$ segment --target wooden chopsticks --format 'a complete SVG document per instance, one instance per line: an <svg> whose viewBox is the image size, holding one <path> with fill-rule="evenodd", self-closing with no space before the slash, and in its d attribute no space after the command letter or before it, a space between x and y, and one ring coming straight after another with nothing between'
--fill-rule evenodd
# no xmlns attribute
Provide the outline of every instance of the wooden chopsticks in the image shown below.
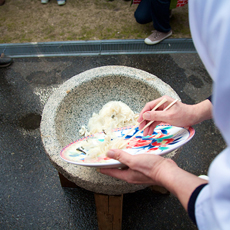
<svg viewBox="0 0 230 230"><path fill-rule="evenodd" d="M155 110L167 101L167 99L165 98L161 100L151 111L155 111ZM136 125L131 129L130 130L122 139L125 140L126 136L128 135L141 124L144 120L141 121L141 122Z"/></svg>
<svg viewBox="0 0 230 230"><path fill-rule="evenodd" d="M128 138L127 143L129 142L135 137L139 134L145 129L153 123L155 121L151 121L146 125L133 136L129 139ZM167 100L168 99L163 98L165 99L161 99L163 100L159 102L151 111L153 111L157 109L160 105L164 104ZM179 100L177 99L175 100L166 107L163 111L166 111L167 110L172 106ZM139 126L135 126L132 130L136 128L137 127ZM140 124L145 120L143 120L138 124ZM126 139L124 138L128 135L126 134L123 139Z"/></svg>

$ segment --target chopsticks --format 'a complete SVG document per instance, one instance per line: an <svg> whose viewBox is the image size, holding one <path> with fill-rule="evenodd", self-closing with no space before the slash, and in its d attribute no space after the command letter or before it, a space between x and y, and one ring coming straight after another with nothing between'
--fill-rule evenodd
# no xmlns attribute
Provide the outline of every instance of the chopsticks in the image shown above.
<svg viewBox="0 0 230 230"><path fill-rule="evenodd" d="M153 123L155 121L151 121L146 125L133 136L129 139L128 138L127 143L131 141L131 140L139 134L145 129ZM166 98L164 101L164 99L156 105L151 111L154 111L155 110L161 105L167 101ZM175 104L178 100L177 98L176 100L175 100L166 107L163 111L166 111L167 110ZM143 121L145 120L141 121L141 124Z"/></svg>
<svg viewBox="0 0 230 230"><path fill-rule="evenodd" d="M168 100L165 98L164 98L150 111L154 111ZM131 129L130 130L122 139L125 140L126 136L128 135L141 124L144 120L141 121L141 122L136 125Z"/></svg>

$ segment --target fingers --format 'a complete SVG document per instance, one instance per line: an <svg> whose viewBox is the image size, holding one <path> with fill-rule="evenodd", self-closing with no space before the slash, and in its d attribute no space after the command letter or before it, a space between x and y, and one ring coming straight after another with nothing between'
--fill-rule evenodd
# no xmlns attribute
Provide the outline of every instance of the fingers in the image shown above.
<svg viewBox="0 0 230 230"><path fill-rule="evenodd" d="M127 174L127 170L115 169L101 168L100 171L100 173L110 176L114 177L119 179L126 180Z"/></svg>
<svg viewBox="0 0 230 230"><path fill-rule="evenodd" d="M160 106L157 110L157 111L162 110L170 103L175 99L171 99L173 98L166 96L162 96L164 97L161 97L153 101L147 103L144 107L140 113L139 117L137 121L140 122L143 120L144 120L143 115L144 113L149 112L161 101L162 101L163 98L166 98L167 100L167 102ZM150 119L145 118L148 120Z"/></svg>
<svg viewBox="0 0 230 230"><path fill-rule="evenodd" d="M147 171L152 169L153 164L165 158L152 154L142 154L132 155L122 150L118 149L112 149L107 152L107 156L113 159L115 159L127 166L131 169L133 170L142 172Z"/></svg>
<svg viewBox="0 0 230 230"><path fill-rule="evenodd" d="M123 164L136 171L139 171L139 168L142 167L141 162L149 161L149 159L147 158L151 157L151 155L143 154L132 155L120 149L112 149L107 152L107 156L110 158L117 160Z"/></svg>
<svg viewBox="0 0 230 230"><path fill-rule="evenodd" d="M166 175L165 170L171 172L171 168L172 164L175 168L175 162L157 155L153 154L144 154L132 155L121 150L118 149L108 150L107 156L120 161L122 163L128 166L128 168L122 169L111 169L103 168L99 170L103 174L117 178L128 182L129 183L138 184L161 185L162 178Z"/></svg>
<svg viewBox="0 0 230 230"><path fill-rule="evenodd" d="M129 168L127 169L113 169L101 168L100 171L103 174L114 177L118 179L124 180L125 181L129 183L136 184L154 184L154 182L152 179L137 171L135 171Z"/></svg>
<svg viewBox="0 0 230 230"><path fill-rule="evenodd" d="M162 122L153 122L150 126L145 129L143 133L143 136L149 136L153 134L154 130L156 127L156 126L160 124Z"/></svg>
<svg viewBox="0 0 230 230"><path fill-rule="evenodd" d="M175 125L180 124L182 119L179 117L181 113L180 112L178 116L178 111L180 110L180 106L177 105L179 104L183 104L178 102L177 104L173 105L173 107L166 111L163 111L171 102L176 101L170 97L166 96L157 99L151 102L147 103L141 112L139 117L138 120L139 122L142 121L139 126L139 130L143 129L145 125L149 122L153 122L149 127L145 128L144 133L143 131L143 136L152 135L153 132L156 126L160 124L161 122L168 123L172 125ZM167 102L166 102L162 105L155 111L151 111L159 101L160 101L164 98L168 99L167 100ZM183 119L183 114L182 117Z"/></svg>
<svg viewBox="0 0 230 230"><path fill-rule="evenodd" d="M129 166L130 162L130 154L119 149L111 149L107 152L107 156L110 158L117 160L122 163L128 166Z"/></svg>
<svg viewBox="0 0 230 230"><path fill-rule="evenodd" d="M148 121L155 121L166 122L167 118L168 119L170 112L168 111L153 111L151 112L147 112L143 114L143 118Z"/></svg>
<svg viewBox="0 0 230 230"><path fill-rule="evenodd" d="M162 122L160 121L156 121L151 124L151 125L144 129L143 136L152 135L154 131L154 130L156 127L158 125ZM140 124L139 129L140 131L148 122L149 121L144 121L144 122Z"/></svg>
<svg viewBox="0 0 230 230"><path fill-rule="evenodd" d="M101 168L100 171L103 174L127 181L128 183L139 184L153 184L154 182L151 178L136 170L132 169L132 167L136 168L138 164L136 163L140 161L137 158L135 162L135 156L130 155L130 154L118 149L108 150L107 155L109 157L115 159L128 166L129 166L129 168L123 169L113 169Z"/></svg>
<svg viewBox="0 0 230 230"><path fill-rule="evenodd" d="M146 124L150 121L155 121L157 122L153 122L150 127L145 128L144 132L143 133L144 136L151 135L156 126L160 123L161 120L153 119L152 113L155 113L153 112L149 112L165 97L161 97L151 102L147 103L141 112L139 117L137 121L140 122L139 129L140 130L145 127ZM165 103L159 107L158 110L163 110L163 108L167 105L163 105L167 103Z"/></svg>

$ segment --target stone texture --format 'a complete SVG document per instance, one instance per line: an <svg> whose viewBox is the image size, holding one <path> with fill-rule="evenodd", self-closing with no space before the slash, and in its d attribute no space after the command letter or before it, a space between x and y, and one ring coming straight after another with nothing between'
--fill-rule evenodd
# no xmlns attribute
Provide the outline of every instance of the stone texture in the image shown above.
<svg viewBox="0 0 230 230"><path fill-rule="evenodd" d="M83 188L93 192L111 195L118 195L137 191L146 188L146 185L133 185L117 179L98 173L95 168L80 166L63 161L60 157L60 152L62 148L79 138L78 130L82 125L86 125L93 112L98 113L102 106L108 102L114 100L119 100L127 104L133 111L138 112L142 109L146 102L167 94L176 99L180 99L176 92L172 88L157 77L144 71L129 67L121 66L106 66L92 69L74 76L61 85L50 97L45 105L42 116L41 127L41 136L46 152L55 168L68 179ZM166 156L174 159L179 152L179 150L172 152Z"/></svg>

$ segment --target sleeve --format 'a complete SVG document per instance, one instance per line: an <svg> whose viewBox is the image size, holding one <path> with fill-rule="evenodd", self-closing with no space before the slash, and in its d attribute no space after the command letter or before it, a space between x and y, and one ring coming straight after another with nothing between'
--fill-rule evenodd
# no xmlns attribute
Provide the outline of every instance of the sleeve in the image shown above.
<svg viewBox="0 0 230 230"><path fill-rule="evenodd" d="M195 203L198 196L201 191L207 184L207 183L203 184L202 184L195 189L192 194L189 200L188 205L188 214L190 218L193 222L196 226L197 225L195 215Z"/></svg>
<svg viewBox="0 0 230 230"><path fill-rule="evenodd" d="M212 102L212 95L211 95L206 99L210 100L211 104Z"/></svg>
<svg viewBox="0 0 230 230"><path fill-rule="evenodd" d="M197 197L195 204L195 217L199 230L217 230L215 229L229 230L230 222L230 152L230 105L229 101L230 95L230 77L229 79L230 67L229 63L230 57L230 44L229 40L230 34L230 13L229 15L230 4L230 0L219 0L221 1L211 0L202 1L198 0L189 0L189 13L191 34L197 51L203 63L213 80L213 115L215 124L221 133L226 144L226 149L219 153L212 162L208 170L209 184L202 189Z"/></svg>

